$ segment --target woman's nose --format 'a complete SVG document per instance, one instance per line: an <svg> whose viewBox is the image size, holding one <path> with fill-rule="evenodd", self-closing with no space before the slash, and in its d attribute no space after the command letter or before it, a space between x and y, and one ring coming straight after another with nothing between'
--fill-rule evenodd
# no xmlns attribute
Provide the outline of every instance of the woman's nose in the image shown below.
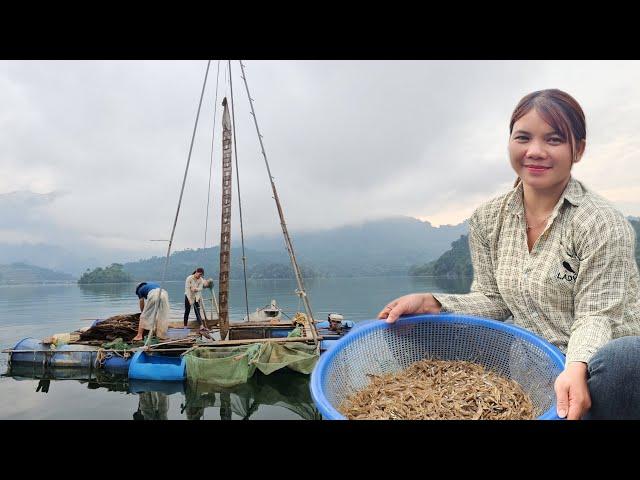
<svg viewBox="0 0 640 480"><path fill-rule="evenodd" d="M543 144L538 141L532 140L529 145L526 152L526 157L531 158L538 158L546 156L546 151Z"/></svg>

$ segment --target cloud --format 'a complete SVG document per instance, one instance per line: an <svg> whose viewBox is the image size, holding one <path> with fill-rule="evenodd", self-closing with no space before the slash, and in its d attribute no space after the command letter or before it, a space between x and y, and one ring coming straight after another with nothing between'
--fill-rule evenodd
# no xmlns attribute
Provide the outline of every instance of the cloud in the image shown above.
<svg viewBox="0 0 640 480"><path fill-rule="evenodd" d="M0 194L0 224L5 228L31 229L40 230L44 228L48 228L52 226L46 213L45 207L54 203L56 199L64 195L64 192L51 192L43 194L21 190Z"/></svg>
<svg viewBox="0 0 640 480"><path fill-rule="evenodd" d="M529 91L553 87L567 90L583 105L588 121L588 148L583 161L575 167L575 175L597 191L608 193L626 215L640 215L638 144L637 120L640 115L640 62L474 61L246 61L247 76L268 158L290 231L320 229L394 215L412 215L436 224L462 222L481 202L506 191L514 179L506 154L509 116L518 100ZM173 224L205 68L203 61L4 61L0 63L0 217L13 238L35 238L80 249L162 254L166 244L151 243L149 239L168 238ZM214 150L214 164L208 221L206 215L217 61L213 61L196 137L173 249L203 247L205 223L208 244L217 243L220 225L220 102L231 91L225 75L226 62L221 62ZM267 174L237 63L232 66L239 172L245 235L279 232L280 228ZM239 239L237 185L234 180L234 239ZM11 197L16 191L29 192L24 198Z"/></svg>

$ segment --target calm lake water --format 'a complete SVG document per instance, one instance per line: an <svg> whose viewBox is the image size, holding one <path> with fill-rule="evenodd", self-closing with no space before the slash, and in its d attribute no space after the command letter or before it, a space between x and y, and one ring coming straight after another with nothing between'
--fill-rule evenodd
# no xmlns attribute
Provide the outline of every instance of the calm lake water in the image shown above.
<svg viewBox="0 0 640 480"><path fill-rule="evenodd" d="M151 385L128 380L126 375L111 375L103 370L68 369L46 370L36 366L8 366L8 353L0 356L0 419L300 419L319 419L320 415L313 404L309 390L309 376L283 371L266 376L257 372L248 383L231 389L195 388L188 383L170 384L161 382ZM0 286L0 348L10 348L25 337L43 338L58 333L68 332L90 325L95 319L139 311L134 284L111 284L107 285L46 285ZM398 296L419 291L458 293L468 292L471 279L451 279L416 277L374 277L358 278L309 279L305 283L315 318L324 320L329 312L336 312L355 322L372 319L387 302ZM289 316L302 309L295 294L295 280L254 280L248 282L249 312L268 304L273 297ZM240 319L246 314L243 283L232 280L230 291L231 319ZM183 314L184 282L166 282L165 287L169 293L173 319L180 320Z"/></svg>

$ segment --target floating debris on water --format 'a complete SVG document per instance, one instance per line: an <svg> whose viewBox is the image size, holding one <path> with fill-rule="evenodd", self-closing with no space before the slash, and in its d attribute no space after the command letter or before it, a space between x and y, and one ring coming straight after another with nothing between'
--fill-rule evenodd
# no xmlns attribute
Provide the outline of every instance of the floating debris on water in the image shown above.
<svg viewBox="0 0 640 480"><path fill-rule="evenodd" d="M521 420L534 418L534 409L532 401L517 382L500 376L494 372L486 370L480 365L464 361L422 360L412 364L406 369L396 373L380 375L369 375L373 381L367 387L347 397L337 409L349 419L392 419L411 420L426 419Z"/></svg>

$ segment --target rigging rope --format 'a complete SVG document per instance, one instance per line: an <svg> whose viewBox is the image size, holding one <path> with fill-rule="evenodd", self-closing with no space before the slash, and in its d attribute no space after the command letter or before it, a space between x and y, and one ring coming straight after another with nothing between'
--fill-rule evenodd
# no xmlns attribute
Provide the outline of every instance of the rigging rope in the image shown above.
<svg viewBox="0 0 640 480"><path fill-rule="evenodd" d="M235 160L236 168L236 174L238 194L238 200L240 224L242 249L242 257L244 278L245 300L247 319L249 322L248 296L247 287L246 264L245 248L244 243L243 225L241 201L240 188L239 172L237 154L235 123L234 103L230 60L228 60L229 70L230 74L229 79L231 95L232 124Z"/></svg>
<svg viewBox="0 0 640 480"><path fill-rule="evenodd" d="M241 78L243 79L255 126L267 170L271 184L273 195L279 215L286 247L289 254L296 278L298 286L296 292L303 303L305 308L306 314L309 319L309 323L312 336L316 345L316 349L319 353L319 344L316 329L313 324L314 320L307 294L306 294L302 277L295 255L290 237L284 219L284 215L279 200L273 176L272 176L263 142L263 138L260 132L253 104L253 100L250 94L243 63L239 61L242 73Z"/></svg>
<svg viewBox="0 0 640 480"><path fill-rule="evenodd" d="M205 90L207 79L211 61L209 59L207 66L203 83L195 121L183 180L176 213L169 241L162 277L160 284L160 293L158 301L162 301L163 283L164 285L172 245L184 191L187 176L195 137L203 98ZM155 311L153 323L144 346L148 346L152 336L156 328L157 317L159 309L157 307Z"/></svg>

